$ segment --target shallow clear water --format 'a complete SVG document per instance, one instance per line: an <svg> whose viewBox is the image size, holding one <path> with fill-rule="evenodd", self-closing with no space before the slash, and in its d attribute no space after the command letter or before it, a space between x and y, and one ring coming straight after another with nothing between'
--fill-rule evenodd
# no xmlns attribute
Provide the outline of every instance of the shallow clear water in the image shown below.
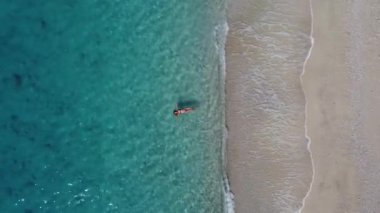
<svg viewBox="0 0 380 213"><path fill-rule="evenodd" d="M121 1L21 1L0 1L2 26L0 33L0 209L5 212L223 212L222 174L223 98L221 91L223 79L217 45L223 19L224 5L223 0L207 1L200 0L190 1L139 1L135 0ZM195 112L176 119L171 115L176 103L197 107Z"/></svg>

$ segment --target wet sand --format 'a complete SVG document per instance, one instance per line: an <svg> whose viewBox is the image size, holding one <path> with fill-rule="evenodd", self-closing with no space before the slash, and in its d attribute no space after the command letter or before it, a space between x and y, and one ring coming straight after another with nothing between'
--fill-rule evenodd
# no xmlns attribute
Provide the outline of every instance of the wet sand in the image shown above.
<svg viewBox="0 0 380 213"><path fill-rule="evenodd" d="M305 206L302 212L308 213L331 212L378 212L380 208L379 200L380 196L380 166L376 164L380 161L380 123L377 110L380 109L380 50L380 6L378 1L333 1L324 0L320 1L312 1L313 11L313 35L315 43L303 77L303 81L307 102L307 124L308 134L311 139L311 150L315 167L314 179L310 193L306 198Z"/></svg>
<svg viewBox="0 0 380 213"><path fill-rule="evenodd" d="M305 136L305 100L300 81L304 60L310 48L310 14L308 2L303 0L291 1L284 1L278 0L270 2L265 0L254 1L240 0L235 0L229 2L228 15L229 33L227 37L226 50L226 94L227 110L226 114L228 133L227 153L228 163L228 176L230 181L231 189L235 196L235 209L237 213L264 212L294 212L301 208L303 199L310 185L312 174L310 155L307 149L307 140Z"/></svg>
<svg viewBox="0 0 380 213"><path fill-rule="evenodd" d="M310 13L308 1L263 1L236 0L229 3L228 20L230 29L226 46L226 88L228 140L228 174L235 199L236 213L269 212L338 213L342 212L353 213L360 212L367 213L378 212L380 208L380 121L378 114L380 107L380 5L378 0L356 1L332 1L326 0L312 1L312 13ZM310 49L310 34L311 26L314 45L304 68L303 63Z"/></svg>

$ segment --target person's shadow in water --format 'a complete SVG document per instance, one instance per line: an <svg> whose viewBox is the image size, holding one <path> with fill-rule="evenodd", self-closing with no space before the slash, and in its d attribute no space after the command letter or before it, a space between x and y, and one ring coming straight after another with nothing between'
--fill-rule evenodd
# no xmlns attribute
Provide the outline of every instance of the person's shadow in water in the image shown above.
<svg viewBox="0 0 380 213"><path fill-rule="evenodd" d="M194 109L196 109L200 107L200 101L193 99L184 99L180 98L177 102L177 107L180 108L190 107Z"/></svg>

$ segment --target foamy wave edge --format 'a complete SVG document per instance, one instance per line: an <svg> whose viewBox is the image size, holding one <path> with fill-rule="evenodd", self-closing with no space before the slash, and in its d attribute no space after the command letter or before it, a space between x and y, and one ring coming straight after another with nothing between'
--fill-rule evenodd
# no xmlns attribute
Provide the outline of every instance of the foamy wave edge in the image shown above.
<svg viewBox="0 0 380 213"><path fill-rule="evenodd" d="M222 149L223 173L223 179L224 203L224 207L225 213L234 213L234 196L230 189L229 183L226 171L227 171L227 163L226 152L228 133L225 117L225 111L224 113L223 118L224 128ZM225 87L226 73L225 46L228 32L229 28L226 19L222 23L215 27L215 35L217 39L216 43L216 47L219 55L220 71L223 77L223 92L222 95L224 105L225 103Z"/></svg>
<svg viewBox="0 0 380 213"><path fill-rule="evenodd" d="M307 55L303 64L303 69L300 78L301 85L305 96L305 127L304 125L305 131L305 136L308 140L307 149L310 155L312 170L312 177L309 188L305 196L302 200L302 205L298 211L296 212L298 213L302 213L303 208L304 210L306 200L309 196L314 182L315 176L315 167L313 159L312 152L310 147L311 143L311 139L308 134L307 121L308 120L307 113L307 108L308 104L306 96L304 89L304 84L302 78L303 77L305 73L306 65L311 55L312 50L314 46L314 39L313 35L314 21L313 13L312 0L309 0L309 5L311 21L311 25L310 38L311 45Z"/></svg>
<svg viewBox="0 0 380 213"><path fill-rule="evenodd" d="M225 150L228 136L228 132L226 127L225 126L223 144L224 149L223 151L224 169L223 179L224 191L224 201L225 207L224 205L225 213L234 213L235 206L234 201L234 196L231 190L230 189L229 183L226 171L226 162L227 158L225 156L226 151Z"/></svg>

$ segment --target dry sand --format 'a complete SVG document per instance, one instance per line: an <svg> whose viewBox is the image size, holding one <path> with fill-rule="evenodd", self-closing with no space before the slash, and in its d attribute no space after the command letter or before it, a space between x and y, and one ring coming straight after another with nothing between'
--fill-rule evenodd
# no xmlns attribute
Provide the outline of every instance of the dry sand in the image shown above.
<svg viewBox="0 0 380 213"><path fill-rule="evenodd" d="M311 149L313 156L315 169L314 180L310 194L306 201L306 205L303 212L344 212L348 210L352 212L355 207L354 197L356 193L355 178L355 170L353 166L354 159L352 158L350 141L351 135L351 122L354 116L351 104L349 73L345 64L345 35L341 33L344 29L343 20L345 16L342 16L344 9L339 1L325 1L313 1L313 29L314 45L303 76L303 84L307 101L307 124L308 134L311 139Z"/></svg>
<svg viewBox="0 0 380 213"><path fill-rule="evenodd" d="M321 0L312 2L313 10L313 35L315 43L303 77L303 84L307 100L307 122L308 134L311 139L311 150L315 167L314 179L310 193L307 198L302 212L308 213L333 212L356 212L371 213L380 211L380 166L376 164L380 161L380 124L379 115L377 111L380 107L380 2L375 0L363 1L340 1Z"/></svg>

